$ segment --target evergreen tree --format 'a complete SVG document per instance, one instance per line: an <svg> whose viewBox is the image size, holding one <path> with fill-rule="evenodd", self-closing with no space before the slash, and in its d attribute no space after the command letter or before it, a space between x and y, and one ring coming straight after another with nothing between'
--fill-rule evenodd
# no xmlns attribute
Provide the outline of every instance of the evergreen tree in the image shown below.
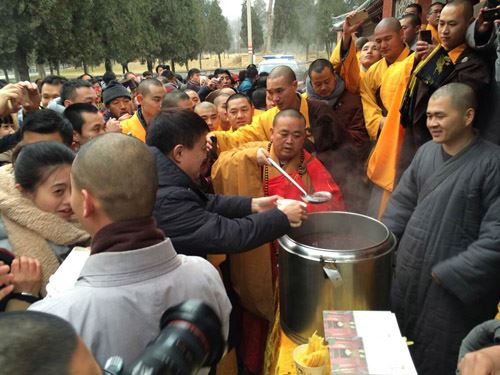
<svg viewBox="0 0 500 375"><path fill-rule="evenodd" d="M35 47L35 57L38 65L49 64L52 73L54 67L59 73L59 66L61 62L73 62L78 65L82 62L76 60L75 56L85 56L93 61L91 63L98 63L101 54L95 52L100 50L100 46L97 42L97 34L92 28L89 22L93 4L91 0L82 0L78 3L74 2L68 2L64 0L54 0L46 3L46 6L42 8L38 16L40 23L36 31L38 36ZM90 58L94 55L94 59Z"/></svg>
<svg viewBox="0 0 500 375"><path fill-rule="evenodd" d="M253 7L255 10L257 17L260 21L263 26L265 24L266 16L267 16L266 3L264 0L254 0L253 3Z"/></svg>
<svg viewBox="0 0 500 375"><path fill-rule="evenodd" d="M320 43L324 45L327 51L328 56L331 55L333 44L336 40L336 34L332 30L332 26L331 22L332 16L338 15L348 12L347 4L343 1L339 2L333 2L330 0L319 0L316 7L316 34L319 39Z"/></svg>
<svg viewBox="0 0 500 375"><path fill-rule="evenodd" d="M207 35L211 37L208 41L208 49L218 55L219 63L220 67L222 64L220 55L230 47L229 28L227 21L222 14L222 11L217 0L212 0L210 4L207 22Z"/></svg>
<svg viewBox="0 0 500 375"><path fill-rule="evenodd" d="M29 72L28 59L31 53L34 51L36 40L40 36L35 32L40 23L40 19L35 16L42 11L41 0L19 0L17 1L0 1L0 47L1 55L12 61L18 72L20 80L29 80Z"/></svg>
<svg viewBox="0 0 500 375"><path fill-rule="evenodd" d="M298 14L298 5L301 0L275 0L273 22L273 45L277 45L284 42L286 44L299 41L299 18L303 16Z"/></svg>
<svg viewBox="0 0 500 375"><path fill-rule="evenodd" d="M316 5L313 5L302 2L298 2L297 7L298 14L303 15L299 19L298 25L297 40L301 45L305 47L306 55L306 61L308 60L309 50L310 46L316 41L317 37L315 31L316 16L315 11Z"/></svg>
<svg viewBox="0 0 500 375"><path fill-rule="evenodd" d="M210 0L197 0L198 4L199 12L197 21L199 25L199 29L198 40L200 47L198 52L199 62L199 69L202 69L202 56L203 52L209 52L207 45L209 44L208 23L208 19L210 11Z"/></svg>
<svg viewBox="0 0 500 375"><path fill-rule="evenodd" d="M180 2L178 1L174 1L176 9L172 26L171 27L170 51L170 57L172 64L176 63L185 64L188 60L196 58L201 45L200 44L198 37L200 33L200 28L198 22L198 15L201 11L195 2L191 1Z"/></svg>
<svg viewBox="0 0 500 375"><path fill-rule="evenodd" d="M251 7L252 29L252 39L254 51L260 50L264 44L264 40L262 24L261 20L258 15L254 6ZM241 19L241 29L240 34L242 45L247 45L248 38L247 33L247 13L246 0L243 0L242 4Z"/></svg>
<svg viewBox="0 0 500 375"><path fill-rule="evenodd" d="M112 59L122 63L138 59L142 54L142 42L151 36L143 34L147 23L141 16L141 12L137 11L142 8L145 2L141 1L137 2L129 0L122 1L114 0L94 0L94 9L99 9L99 15L94 13L93 20L95 29L98 33L105 63L105 67L106 71L112 71Z"/></svg>

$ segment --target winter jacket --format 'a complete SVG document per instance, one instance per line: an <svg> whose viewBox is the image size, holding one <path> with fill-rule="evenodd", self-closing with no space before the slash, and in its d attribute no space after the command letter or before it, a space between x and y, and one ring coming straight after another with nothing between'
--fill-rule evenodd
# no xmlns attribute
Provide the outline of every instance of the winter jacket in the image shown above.
<svg viewBox="0 0 500 375"><path fill-rule="evenodd" d="M235 253L253 249L265 243L273 241L286 233L290 227L286 215L276 208L259 214L251 214L251 197L227 196L203 193L186 174L156 147L151 147L156 159L159 178L159 185L154 212L154 216L160 229L171 239L175 249L179 253L206 257L210 253Z"/></svg>

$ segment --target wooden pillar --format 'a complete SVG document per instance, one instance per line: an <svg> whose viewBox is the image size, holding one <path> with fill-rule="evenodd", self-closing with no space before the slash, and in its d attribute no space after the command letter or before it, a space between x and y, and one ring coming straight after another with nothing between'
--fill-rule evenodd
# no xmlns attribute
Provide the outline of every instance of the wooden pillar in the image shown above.
<svg viewBox="0 0 500 375"><path fill-rule="evenodd" d="M384 0L383 5L383 10L382 17L384 18L393 16L394 0Z"/></svg>

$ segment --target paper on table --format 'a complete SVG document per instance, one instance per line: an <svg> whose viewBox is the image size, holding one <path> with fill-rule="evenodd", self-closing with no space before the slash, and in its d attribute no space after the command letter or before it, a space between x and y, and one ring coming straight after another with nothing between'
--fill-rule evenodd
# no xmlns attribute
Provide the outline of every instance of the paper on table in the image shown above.
<svg viewBox="0 0 500 375"><path fill-rule="evenodd" d="M325 336L329 343L332 374L410 375L416 375L417 373L411 359L405 339L401 335L395 315L388 311L323 311Z"/></svg>

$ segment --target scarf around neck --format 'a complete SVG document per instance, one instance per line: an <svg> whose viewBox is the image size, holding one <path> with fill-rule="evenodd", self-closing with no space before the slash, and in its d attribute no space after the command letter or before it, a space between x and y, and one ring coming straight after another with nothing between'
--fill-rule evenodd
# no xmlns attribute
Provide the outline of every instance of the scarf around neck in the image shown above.
<svg viewBox="0 0 500 375"><path fill-rule="evenodd" d="M12 252L17 256L27 256L38 259L42 266L43 278L42 295L45 295L45 287L49 278L59 266L59 260L51 248L50 243L61 245L70 246L87 242L90 238L89 234L84 231L71 221L67 221L52 213L43 211L34 205L32 201L22 195L15 187L14 171L11 163L0 168L0 210L8 239L12 247Z"/></svg>
<svg viewBox="0 0 500 375"><path fill-rule="evenodd" d="M335 72L336 83L336 87L332 94L324 97L317 95L313 89L311 81L309 77L307 77L306 82L306 90L308 97L314 99L323 101L327 103L331 108L335 105L342 94L344 92L345 86L344 82L340 76Z"/></svg>
<svg viewBox="0 0 500 375"><path fill-rule="evenodd" d="M115 222L104 227L97 232L94 236L91 245L91 255L106 252L121 252L131 250L137 250L155 245L163 241L165 237L162 231L158 229L155 220L151 217L140 218Z"/></svg>

